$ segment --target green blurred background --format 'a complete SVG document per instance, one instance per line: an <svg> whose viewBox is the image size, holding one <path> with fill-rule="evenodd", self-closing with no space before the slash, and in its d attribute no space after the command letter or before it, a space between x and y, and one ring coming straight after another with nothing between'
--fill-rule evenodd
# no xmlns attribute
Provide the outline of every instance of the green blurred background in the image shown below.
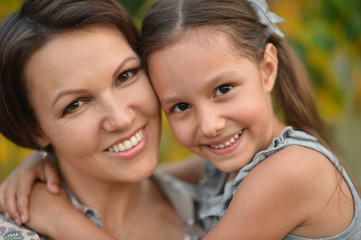
<svg viewBox="0 0 361 240"><path fill-rule="evenodd" d="M317 103L320 114L326 121L329 127L329 131L339 151L351 167L357 179L361 182L361 13L361 0L269 0L270 9L288 21L280 27L285 33L289 41L305 65L310 74L316 94ZM17 147L0 135L0 181L4 179L9 173L13 169L29 154L30 150ZM161 162L171 161L178 161L191 154L179 145L173 137L164 117L161 150ZM150 0L119 0L128 10L133 17L138 27L140 27L143 13L150 4ZM22 0L0 0L0 22L9 13L18 9Z"/></svg>

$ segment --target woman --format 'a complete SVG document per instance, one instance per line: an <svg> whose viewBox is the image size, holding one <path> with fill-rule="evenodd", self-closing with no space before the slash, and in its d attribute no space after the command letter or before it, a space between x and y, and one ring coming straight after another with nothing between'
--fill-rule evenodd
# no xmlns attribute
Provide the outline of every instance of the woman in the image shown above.
<svg viewBox="0 0 361 240"><path fill-rule="evenodd" d="M18 145L54 153L58 160L60 175L73 205L104 230L108 234L118 239L130 238L155 239L183 239L185 235L182 222L192 222L192 215L186 215L190 211L176 212L181 207L171 204L161 191L160 185L171 200L173 195L188 186L169 177L158 174L148 180L157 165L160 134L160 113L158 103L146 75L142 69L138 53L138 36L132 24L121 7L114 0L73 0L69 1L57 0L46 1L36 0L25 0L19 12L8 17L1 28L0 35L1 46L0 51L0 93L2 97L0 101L0 132ZM54 232L48 229L42 229L42 224L32 218L29 224L43 234L62 239L69 238L66 231ZM30 208L41 209L41 204L30 203ZM51 196L45 200L43 195L37 202L51 201ZM67 220L58 216L66 230ZM44 186L38 185L35 189L35 196ZM106 239L105 235L98 235L94 239ZM9 229L0 234L13 234ZM71 236L70 239L78 239L82 236ZM174 184L178 189L171 189ZM192 232L191 227L185 227Z"/></svg>

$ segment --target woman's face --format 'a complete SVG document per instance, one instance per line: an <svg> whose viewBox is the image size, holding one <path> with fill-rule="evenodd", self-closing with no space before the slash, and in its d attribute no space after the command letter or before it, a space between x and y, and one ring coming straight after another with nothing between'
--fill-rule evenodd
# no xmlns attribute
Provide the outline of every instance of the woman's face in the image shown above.
<svg viewBox="0 0 361 240"><path fill-rule="evenodd" d="M58 35L35 53L27 64L25 73L29 87L29 99L34 109L44 135L38 139L42 146L52 145L59 160L61 170L65 181L81 181L87 178L104 181L126 181L133 182L141 180L149 176L153 171L158 161L158 153L160 137L160 114L158 102L147 78L141 67L139 58L129 45L121 33L115 29L102 27L94 27Z"/></svg>

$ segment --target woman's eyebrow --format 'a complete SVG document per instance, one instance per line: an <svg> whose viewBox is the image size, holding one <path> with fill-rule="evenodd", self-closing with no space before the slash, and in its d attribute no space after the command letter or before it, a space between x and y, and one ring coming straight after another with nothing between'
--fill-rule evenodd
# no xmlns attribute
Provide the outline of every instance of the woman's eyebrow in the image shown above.
<svg viewBox="0 0 361 240"><path fill-rule="evenodd" d="M119 73L120 71L124 66L127 62L134 60L139 60L139 58L134 56L130 56L126 58L119 64L119 65L115 70L112 75L113 79L115 79Z"/></svg>
<svg viewBox="0 0 361 240"><path fill-rule="evenodd" d="M52 107L55 105L58 100L64 96L68 95L72 95L77 94L85 93L88 91L84 89L73 89L71 90L65 90L60 92L55 99L52 105Z"/></svg>
<svg viewBox="0 0 361 240"><path fill-rule="evenodd" d="M75 89L71 90L65 90L60 92L57 96L53 102L52 106L54 106L59 99L67 95L72 95L77 94L84 93L88 92L84 89ZM138 58L134 56L130 56L130 57L125 58L116 68L112 75L113 79L116 78L119 72L124 66L127 62L134 60L138 60Z"/></svg>

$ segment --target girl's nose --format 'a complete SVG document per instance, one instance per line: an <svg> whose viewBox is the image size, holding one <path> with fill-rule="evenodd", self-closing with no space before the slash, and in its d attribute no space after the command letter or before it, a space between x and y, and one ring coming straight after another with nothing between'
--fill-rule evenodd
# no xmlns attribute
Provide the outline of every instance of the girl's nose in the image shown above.
<svg viewBox="0 0 361 240"><path fill-rule="evenodd" d="M103 122L103 127L106 131L111 132L119 130L124 130L130 127L131 127L136 115L132 107L131 108L131 104L126 103L130 101L118 101L117 102L115 98L110 98L103 107L104 113L105 111L105 116Z"/></svg>
<svg viewBox="0 0 361 240"><path fill-rule="evenodd" d="M219 115L215 109L207 108L208 109L204 109L198 114L199 119L198 126L199 130L199 134L204 137L208 137L209 138L217 136L219 133L225 126L226 121L223 117Z"/></svg>

